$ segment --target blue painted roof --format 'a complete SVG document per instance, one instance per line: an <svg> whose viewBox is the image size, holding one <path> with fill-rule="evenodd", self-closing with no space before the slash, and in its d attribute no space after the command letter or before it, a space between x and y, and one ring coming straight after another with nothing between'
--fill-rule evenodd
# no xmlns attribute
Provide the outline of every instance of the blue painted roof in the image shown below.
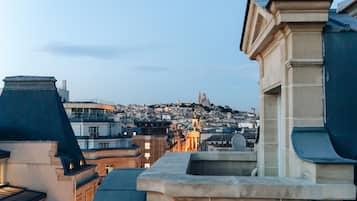
<svg viewBox="0 0 357 201"><path fill-rule="evenodd" d="M357 19L347 14L340 14L336 13L336 10L332 9L329 13L329 19L327 23L326 24L324 31L327 32L357 32Z"/></svg>
<svg viewBox="0 0 357 201"><path fill-rule="evenodd" d="M17 76L15 77L9 77L5 78L5 85L2 93L0 97L0 140L5 141L9 140L16 141L53 141L58 142L58 155L61 159L65 174L81 169L80 160L84 160L83 156L72 129L62 104L55 85L56 81L54 77L41 77ZM69 170L69 166L72 161L75 169Z"/></svg>
<svg viewBox="0 0 357 201"><path fill-rule="evenodd" d="M329 132L332 143L336 151L340 156L351 159L357 160L357 147L355 142L357 141L357 134L355 125L357 120L356 114L357 112L357 85L355 84L357 76L357 61L356 57L357 47L357 19L346 15L347 14L337 14L332 10L329 16L329 22L325 25L323 36L324 58L324 71L325 109L325 125Z"/></svg>
<svg viewBox="0 0 357 201"><path fill-rule="evenodd" d="M140 173L144 171L144 169L130 168L132 169L115 169L108 175L100 186L95 195L94 201L115 201L119 200L118 197L122 201L146 201L146 192L136 191L136 184L137 178Z"/></svg>
<svg viewBox="0 0 357 201"><path fill-rule="evenodd" d="M357 164L357 161L344 158L340 157L336 152L331 142L327 129L322 127L295 127L292 132L292 141L293 147L296 153L300 159L310 162L315 163L341 164Z"/></svg>

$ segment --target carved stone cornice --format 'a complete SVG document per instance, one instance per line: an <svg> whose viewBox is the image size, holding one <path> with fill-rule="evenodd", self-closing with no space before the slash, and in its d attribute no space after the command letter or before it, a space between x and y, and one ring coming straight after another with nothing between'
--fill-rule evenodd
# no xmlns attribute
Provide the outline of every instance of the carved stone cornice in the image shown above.
<svg viewBox="0 0 357 201"><path fill-rule="evenodd" d="M323 59L322 58L320 59L289 59L285 64L288 69L295 67L322 67L323 63Z"/></svg>

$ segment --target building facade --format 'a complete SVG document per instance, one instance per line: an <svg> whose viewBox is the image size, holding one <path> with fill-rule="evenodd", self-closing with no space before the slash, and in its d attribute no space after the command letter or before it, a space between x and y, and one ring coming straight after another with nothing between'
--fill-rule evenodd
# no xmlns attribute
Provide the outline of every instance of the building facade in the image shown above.
<svg viewBox="0 0 357 201"><path fill-rule="evenodd" d="M136 126L140 128L141 132L136 135L132 137L133 143L140 147L140 152L142 153L141 157L141 161L140 168L148 168L152 166L159 158L163 156L165 152L169 150L168 142L167 137L168 139L169 128L171 123L166 121L139 121L141 122L136 122Z"/></svg>
<svg viewBox="0 0 357 201"><path fill-rule="evenodd" d="M168 154L161 158L155 166L138 176L137 189L147 192L147 200L178 200L182 201L195 200L339 200L356 200L355 171L357 150L354 142L356 138L354 124L356 120L356 89L355 80L357 76L356 63L357 20L352 10L357 4L355 0L347 2L344 7L337 10L330 10L331 0L248 0L240 49L253 60L258 61L260 72L260 132L257 142L257 153L253 152L183 153Z"/></svg>
<svg viewBox="0 0 357 201"><path fill-rule="evenodd" d="M98 175L94 166L86 163L75 137L55 86L56 80L52 77L15 76L15 77L5 77L5 86L0 97L0 148L10 153L7 163L6 168L2 169L2 173L6 175L5 181L13 185L26 187L46 194L46 200L50 201L65 200L88 201L92 200L96 190L98 182Z"/></svg>
<svg viewBox="0 0 357 201"><path fill-rule="evenodd" d="M141 167L141 153L138 145L132 144L132 140L131 136L136 135L135 131L130 133L126 130L122 130L122 123L116 119L114 114L115 106L93 102L78 102L68 102L64 103L64 107L68 116L80 147L87 162L96 165L99 176L103 178L112 170L116 168L134 168Z"/></svg>

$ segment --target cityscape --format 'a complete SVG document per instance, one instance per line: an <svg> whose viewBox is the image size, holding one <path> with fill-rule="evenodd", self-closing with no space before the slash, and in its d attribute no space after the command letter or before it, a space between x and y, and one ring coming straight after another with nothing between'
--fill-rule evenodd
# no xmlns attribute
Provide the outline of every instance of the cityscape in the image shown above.
<svg viewBox="0 0 357 201"><path fill-rule="evenodd" d="M0 74L2 81L0 88L0 201L196 201L357 200L357 135L354 127L357 109L356 80L357 76L357 0L255 0L218 2L205 0L189 1L144 1L70 2L0 2L0 24L5 28L0 40L0 54ZM55 67L34 67L49 62ZM92 40L99 43L77 43ZM28 68L18 67L28 62Z"/></svg>

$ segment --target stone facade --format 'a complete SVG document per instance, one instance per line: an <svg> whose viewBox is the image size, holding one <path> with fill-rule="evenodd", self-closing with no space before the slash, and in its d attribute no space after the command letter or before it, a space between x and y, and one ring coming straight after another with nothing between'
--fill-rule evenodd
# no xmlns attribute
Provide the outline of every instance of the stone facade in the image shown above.
<svg viewBox="0 0 357 201"><path fill-rule="evenodd" d="M310 126L323 126L323 81L322 70L323 58L322 29L328 18L328 13L331 1L272 1L268 8L264 9L253 2L250 4L243 38L242 49L250 58L259 62L260 68L261 137L258 149L258 173L262 176L285 176L298 177L303 176L302 161L298 159L292 148L290 136L293 127Z"/></svg>
<svg viewBox="0 0 357 201"><path fill-rule="evenodd" d="M60 159L56 157L57 153L57 143L53 142L41 142L25 141L21 142L9 141L4 141L0 143L1 148L11 152L11 156L8 160L6 170L6 176L5 181L18 186L26 186L38 191L46 192L47 195L46 200L50 201L71 200L81 201L82 200L89 201L93 199L93 196L97 188L98 179L93 177L95 174L95 167L91 166L73 174L69 175L65 175L63 169Z"/></svg>
<svg viewBox="0 0 357 201"><path fill-rule="evenodd" d="M249 0L247 6L247 10L241 46L241 50L248 55L250 59L258 61L260 69L260 109L261 131L257 149L257 169L252 171L253 176L257 170L258 177L248 177L244 175L235 175L233 170L229 176L197 174L193 176L188 173L193 159L193 154L167 154L150 169L142 173L138 178L137 189L147 191L148 201L174 201L245 200L356 200L356 188L354 184L354 161L350 163L339 163L326 156L325 162L315 162L300 159L295 151L292 139L292 131L298 127L324 127L324 115L323 40L323 29L329 18L330 0L315 0L311 1L295 0ZM210 160L222 160L225 156L210 155ZM237 157L246 157L241 153L235 153ZM231 163L233 159L225 159L226 163ZM314 152L314 147L308 151Z"/></svg>
<svg viewBox="0 0 357 201"><path fill-rule="evenodd" d="M141 154L140 159L140 163L138 167L143 168L148 168L152 166L159 158L165 154L165 152L169 150L168 144L167 141L167 136L163 135L137 135L132 137L132 142L140 147L140 152Z"/></svg>
<svg viewBox="0 0 357 201"><path fill-rule="evenodd" d="M83 150L83 154L88 164L93 164L97 166L97 171L100 177L105 177L112 169L121 168L137 168L141 166L141 154L138 147L134 147L130 149L111 149L89 150Z"/></svg>

